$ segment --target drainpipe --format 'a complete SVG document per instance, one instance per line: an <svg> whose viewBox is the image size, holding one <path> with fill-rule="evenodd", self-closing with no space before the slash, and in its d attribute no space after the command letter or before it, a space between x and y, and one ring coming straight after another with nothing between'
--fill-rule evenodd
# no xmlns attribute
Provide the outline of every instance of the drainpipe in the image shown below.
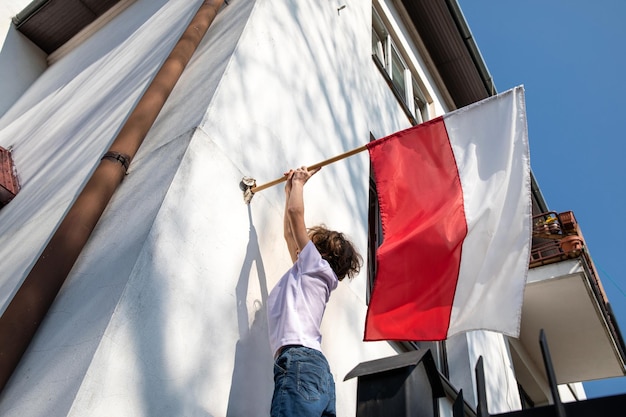
<svg viewBox="0 0 626 417"><path fill-rule="evenodd" d="M105 155L21 286L0 319L0 391L2 391L34 336L37 330L112 196L124 177L128 167L183 71L225 0L205 0L135 107Z"/></svg>

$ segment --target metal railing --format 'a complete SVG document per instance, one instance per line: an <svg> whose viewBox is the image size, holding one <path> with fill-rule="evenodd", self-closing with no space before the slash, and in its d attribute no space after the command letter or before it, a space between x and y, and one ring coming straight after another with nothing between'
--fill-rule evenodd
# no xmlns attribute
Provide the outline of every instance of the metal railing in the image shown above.
<svg viewBox="0 0 626 417"><path fill-rule="evenodd" d="M543 213L533 216L532 245L530 259L530 268L578 257L583 253L584 241L579 231L578 225L572 212L568 211L563 213L549 212Z"/></svg>

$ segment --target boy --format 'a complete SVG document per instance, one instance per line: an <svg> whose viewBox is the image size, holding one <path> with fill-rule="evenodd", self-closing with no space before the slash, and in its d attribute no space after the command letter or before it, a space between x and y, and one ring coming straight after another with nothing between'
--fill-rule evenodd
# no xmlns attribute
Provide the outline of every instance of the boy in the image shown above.
<svg viewBox="0 0 626 417"><path fill-rule="evenodd" d="M308 417L335 416L335 387L328 363L321 351L321 339L320 326L323 314L331 292L344 277L353 278L361 267L361 258L352 245L341 233L319 226L309 229L305 227L303 192L304 185L319 169L309 172L305 166L285 173L287 180L285 188L286 198L284 218L284 236L294 265L279 281L269 295L267 304L270 344L275 357L274 372L275 385L271 409L271 417Z"/></svg>

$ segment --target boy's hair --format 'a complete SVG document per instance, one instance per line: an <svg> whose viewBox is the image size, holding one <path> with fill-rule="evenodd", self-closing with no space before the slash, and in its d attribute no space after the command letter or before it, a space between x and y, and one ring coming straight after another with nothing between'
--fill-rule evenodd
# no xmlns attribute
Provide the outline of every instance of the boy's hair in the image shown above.
<svg viewBox="0 0 626 417"><path fill-rule="evenodd" d="M328 262L340 281L346 276L350 279L357 275L360 270L362 262L362 258L353 245L342 233L328 229L323 225L319 225L308 229L308 233L310 238L324 259Z"/></svg>

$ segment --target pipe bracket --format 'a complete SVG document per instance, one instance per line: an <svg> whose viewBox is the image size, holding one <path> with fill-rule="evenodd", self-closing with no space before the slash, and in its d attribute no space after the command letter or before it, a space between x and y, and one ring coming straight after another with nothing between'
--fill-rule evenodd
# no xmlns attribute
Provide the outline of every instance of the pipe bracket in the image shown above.
<svg viewBox="0 0 626 417"><path fill-rule="evenodd" d="M105 153L101 160L107 159L111 159L112 160L117 161L124 167L125 173L126 174L128 170L131 159L131 157L125 154L113 151L108 151L110 152Z"/></svg>

